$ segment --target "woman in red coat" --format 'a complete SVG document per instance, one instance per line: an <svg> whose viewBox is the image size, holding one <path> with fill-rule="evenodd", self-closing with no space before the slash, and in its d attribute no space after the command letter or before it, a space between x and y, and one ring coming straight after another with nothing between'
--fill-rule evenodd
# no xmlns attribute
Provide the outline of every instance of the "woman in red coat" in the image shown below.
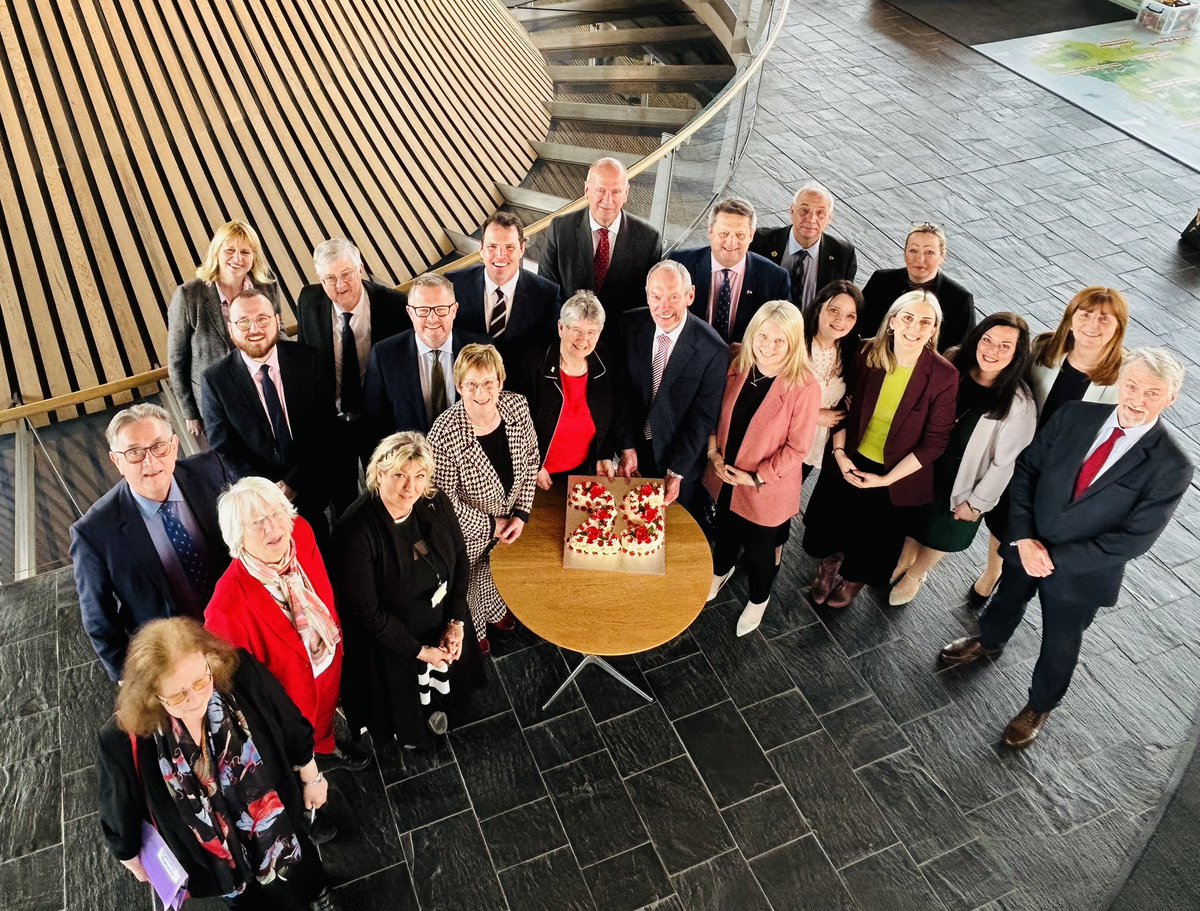
<svg viewBox="0 0 1200 911"><path fill-rule="evenodd" d="M275 484L263 478L248 477L234 485L217 501L221 532L234 559L218 583L205 614L205 627L235 647L246 650L267 667L314 729L316 758L323 769L364 766L365 757L352 758L339 751L334 738L334 717L339 698L343 654L341 626L335 607L331 584L310 527Z"/></svg>

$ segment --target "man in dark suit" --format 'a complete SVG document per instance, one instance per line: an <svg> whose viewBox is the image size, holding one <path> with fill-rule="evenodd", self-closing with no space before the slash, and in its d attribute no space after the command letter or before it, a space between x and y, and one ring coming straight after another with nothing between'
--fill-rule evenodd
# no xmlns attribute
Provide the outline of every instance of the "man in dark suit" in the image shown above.
<svg viewBox="0 0 1200 911"><path fill-rule="evenodd" d="M890 306L904 293L914 290L924 290L933 294L939 302L943 316L938 341L939 353L959 344L976 324L973 295L961 285L943 274L940 270L946 255L946 238L943 230L933 223L922 223L913 226L907 238L904 251L905 268L875 271L863 289L864 307L857 323L862 338L869 338L876 334Z"/></svg>
<svg viewBox="0 0 1200 911"><path fill-rule="evenodd" d="M726 344L741 342L751 319L761 305L772 300L790 300L790 280L787 272L764 257L748 251L755 230L756 216L753 207L744 200L731 198L718 202L711 211L708 222L709 246L672 252L669 258L683 264L690 274L694 290L693 313L713 327Z"/></svg>
<svg viewBox="0 0 1200 911"><path fill-rule="evenodd" d="M1167 524L1192 479L1194 466L1158 416L1175 400L1183 380L1183 367L1164 349L1146 348L1132 351L1121 370L1117 406L1075 401L1061 406L1020 457L1010 486L1011 506L1003 552L1007 564L1000 585L980 623L979 635L951 642L940 652L943 662L966 665L984 657L997 657L1018 626L1033 594L1039 595L1042 613L1042 648L1034 669L1028 703L1006 728L1003 740L1012 747L1026 747L1035 740L1050 713L1064 697L1079 657L1083 636L1100 607L1116 604L1126 562L1148 551Z"/></svg>
<svg viewBox="0 0 1200 911"><path fill-rule="evenodd" d="M595 291L607 313L616 314L645 305L645 282L650 268L662 259L662 242L658 231L645 221L622 210L628 198L629 182L624 165L612 158L601 158L592 165L585 180L584 194L588 202L588 209L555 218L546 234L546 245L539 261L539 273L560 286L565 298L580 290Z"/></svg>
<svg viewBox="0 0 1200 911"><path fill-rule="evenodd" d="M704 467L709 436L716 427L728 364L728 348L713 329L688 311L695 294L686 268L670 259L651 268L645 292L650 306L626 313L622 321L624 420L615 421L615 435L620 453L618 471L622 476L665 477L665 501L678 500L695 515L701 515L706 497L699 482Z"/></svg>
<svg viewBox="0 0 1200 911"><path fill-rule="evenodd" d="M145 402L119 412L107 426L108 456L123 478L72 525L70 548L83 625L108 675L119 680L130 636L143 624L153 619L187 615L201 621L214 587L230 561L217 520L216 501L222 490L237 479L217 453L211 451L177 462L178 442L165 409Z"/></svg>
<svg viewBox="0 0 1200 911"><path fill-rule="evenodd" d="M363 429L363 383L372 346L410 327L403 292L366 280L360 251L346 238L333 238L320 243L313 252L314 266L320 282L303 288L298 299L298 341L316 349L320 357L319 370L334 387L339 420L344 424L330 448L330 457L340 461L332 491L335 513L343 511L358 495L358 462L369 458L369 433Z"/></svg>
<svg viewBox="0 0 1200 911"><path fill-rule="evenodd" d="M380 343L372 353L366 377L366 415L375 443L394 432L414 430L427 434L434 420L457 400L453 379L453 363L462 347L471 343L488 343L488 338L461 330L456 324L458 309L453 286L445 277L429 273L417 277L410 283L408 308L414 328Z"/></svg>
<svg viewBox="0 0 1200 911"><path fill-rule="evenodd" d="M335 474L347 467L329 459L336 426L332 384L327 373L320 372L318 352L300 343L279 339L280 321L262 292L244 291L230 304L228 328L235 350L204 372L202 383L201 409L211 444L241 476L261 476L275 482L314 529L319 545L327 540L328 524L325 515Z"/></svg>
<svg viewBox="0 0 1200 911"><path fill-rule="evenodd" d="M749 250L764 257L789 272L792 302L799 308L807 306L814 298L818 290L833 280L853 281L857 272L857 259L854 245L826 233L833 216L834 200L829 191L819 183L807 182L796 192L790 211L792 226L757 230Z"/></svg>
<svg viewBox="0 0 1200 911"><path fill-rule="evenodd" d="M463 330L487 337L507 362L529 347L547 343L554 335L562 299L559 287L553 281L522 268L526 247L523 226L517 217L508 212L497 212L484 223L481 246L483 264L447 274L459 306L458 323Z"/></svg>

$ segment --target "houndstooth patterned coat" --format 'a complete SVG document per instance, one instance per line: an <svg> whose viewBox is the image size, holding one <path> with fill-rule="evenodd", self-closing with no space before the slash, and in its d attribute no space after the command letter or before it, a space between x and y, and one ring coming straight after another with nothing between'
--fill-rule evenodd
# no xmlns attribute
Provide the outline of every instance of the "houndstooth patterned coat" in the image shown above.
<svg viewBox="0 0 1200 911"><path fill-rule="evenodd" d="M436 486L449 497L458 518L466 545L470 566L468 601L476 631L481 638L486 635L487 623L500 621L507 608L492 579L488 546L493 540L494 517L510 517L516 509L528 513L532 508L540 459L536 434L526 399L518 393L502 391L498 401L498 408L505 425L513 467L514 484L506 496L499 478L477 440L461 399L448 409L434 422L428 438L436 457Z"/></svg>

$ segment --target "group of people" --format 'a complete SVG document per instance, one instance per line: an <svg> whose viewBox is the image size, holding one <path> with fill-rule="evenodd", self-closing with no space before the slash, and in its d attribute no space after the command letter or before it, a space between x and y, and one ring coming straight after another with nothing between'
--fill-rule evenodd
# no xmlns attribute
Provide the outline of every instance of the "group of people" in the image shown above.
<svg viewBox="0 0 1200 911"><path fill-rule="evenodd" d="M734 633L747 636L763 620L807 476L821 466L804 518L803 549L820 562L808 593L814 604L845 610L869 584L897 606L912 600L941 558L969 547L983 521L992 535L989 558L967 596L983 613L978 636L947 644L940 657L953 665L999 655L1035 593L1042 599L1043 645L1027 703L1003 735L1011 746L1029 745L1065 692L1095 610L1115 601L1124 563L1151 547L1190 482L1193 466L1158 418L1179 393L1184 369L1163 349L1123 350L1129 307L1116 290L1088 287L1070 301L1056 330L1033 339L1023 317L1004 311L977 320L972 294L942 272L947 238L937 224L914 224L904 244L904 267L876 271L860 291L854 245L829 234L835 200L814 182L796 192L789 226L761 230L751 204L722 199L708 215L708 246L668 253L652 226L625 211L629 181L619 161L601 158L586 175L587 210L554 219L536 273L524 267L524 226L501 211L483 225L479 266L414 278L405 294L367 280L360 253L348 239L328 239L313 251L317 281L298 295L299 340L282 338L278 292L253 229L238 221L219 228L194 280L178 288L169 308L171 381L192 435L209 450L177 461L179 441L163 408L142 403L119 413L107 428L110 458L123 479L72 527L72 555L84 624L109 675L122 683L114 716L100 733L102 817L111 850L139 876L140 821L152 820L193 877L193 893L223 895L236 908L290 899L331 908L313 841L334 836L304 817L326 801L325 771L366 765L359 731L415 749L472 715L472 692L485 684L491 632L516 625L490 575L489 553L519 539L540 488L547 491L573 474L663 478L665 501L682 503L706 531L713 546L712 601L741 564L749 592Z"/></svg>

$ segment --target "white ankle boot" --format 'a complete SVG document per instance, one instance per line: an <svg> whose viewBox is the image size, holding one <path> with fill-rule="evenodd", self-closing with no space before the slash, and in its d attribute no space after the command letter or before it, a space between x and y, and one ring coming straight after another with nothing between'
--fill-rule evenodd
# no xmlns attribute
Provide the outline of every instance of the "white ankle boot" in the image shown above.
<svg viewBox="0 0 1200 911"><path fill-rule="evenodd" d="M736 565L723 576L713 575L712 581L706 603L715 599L724 585L734 573Z"/></svg>
<svg viewBox="0 0 1200 911"><path fill-rule="evenodd" d="M769 598L760 603L749 602L738 619L736 627L736 636L741 637L747 635L759 626L769 602Z"/></svg>

